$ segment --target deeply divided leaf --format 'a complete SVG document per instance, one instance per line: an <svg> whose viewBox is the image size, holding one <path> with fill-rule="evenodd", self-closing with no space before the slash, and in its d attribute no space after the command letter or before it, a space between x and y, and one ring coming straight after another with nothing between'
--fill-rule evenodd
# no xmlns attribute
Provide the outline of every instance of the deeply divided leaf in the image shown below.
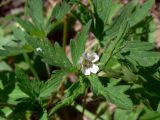
<svg viewBox="0 0 160 120"><path fill-rule="evenodd" d="M137 24L141 21L149 14L149 9L150 11L155 2L154 0L150 0L146 1L141 7L136 8L135 12L131 15L130 19L130 23L131 27L132 27Z"/></svg>
<svg viewBox="0 0 160 120"><path fill-rule="evenodd" d="M113 103L118 107L126 109L131 109L132 107L132 102L128 96L124 94L124 90L127 90L125 89L129 87L127 86L128 87L124 86L124 89L122 85L121 87L121 89L119 92L118 88L119 90L119 86L105 87L102 85L98 77L94 75L91 76L89 76L89 80L91 84L93 90L95 94L104 96L106 99L107 100L112 103Z"/></svg>
<svg viewBox="0 0 160 120"><path fill-rule="evenodd" d="M72 66L64 51L58 43L55 43L53 47L52 45L48 40L48 39L43 40L39 40L30 36L27 36L26 38L30 44L41 57L42 55L43 60L49 64L55 66L64 68L69 69L72 67ZM37 48L39 48L43 51L36 51Z"/></svg>
<svg viewBox="0 0 160 120"><path fill-rule="evenodd" d="M146 67L152 66L160 61L160 53L158 52L153 51L154 47L154 45L152 43L142 42L141 43L137 42L129 42L127 46L123 49L121 53L121 57L122 59L126 59L130 61L131 60L135 61L137 64L137 66L141 66Z"/></svg>
<svg viewBox="0 0 160 120"><path fill-rule="evenodd" d="M56 5L52 12L51 19L52 17L57 20L61 20L69 11L70 9L70 5L65 2L64 2L61 4Z"/></svg>
<svg viewBox="0 0 160 120"><path fill-rule="evenodd" d="M59 109L65 106L69 105L79 96L83 94L87 86L87 84L85 82L81 83L79 81L76 85L76 83L72 85L74 86L70 86L74 89L70 89L68 90L72 90L74 91L69 91L67 92L72 92L72 95L69 95L69 94L61 101L56 104L55 107L53 107L50 113L50 116L52 114ZM81 76L79 80L81 81L82 80Z"/></svg>
<svg viewBox="0 0 160 120"><path fill-rule="evenodd" d="M47 97L51 95L51 93L56 92L59 88L62 82L63 78L67 73L66 71L60 70L56 70L58 71L54 71L54 73L49 80L48 80L44 83L43 88L42 88L40 93L40 97Z"/></svg>
<svg viewBox="0 0 160 120"><path fill-rule="evenodd" d="M44 21L43 16L43 4L42 0L27 0L27 3L28 9L27 9L30 16L31 16L34 23L38 28L39 25L43 25L44 22L43 19Z"/></svg>
<svg viewBox="0 0 160 120"><path fill-rule="evenodd" d="M131 2L132 3L127 4L123 9L120 15L119 17L118 15L118 17L110 27L106 29L105 34L105 40L109 38L112 38L117 35L117 33L121 27L119 27L123 24L127 23L129 19L129 15L130 16L133 9L134 9L135 5Z"/></svg>
<svg viewBox="0 0 160 120"><path fill-rule="evenodd" d="M77 64L79 60L82 55L82 54L85 50L85 44L87 40L89 29L90 29L91 21L89 21L84 27L81 33L79 33L77 37L77 41L71 40L70 47L71 45L72 58L73 64L76 65Z"/></svg>
<svg viewBox="0 0 160 120"><path fill-rule="evenodd" d="M34 100L35 100L38 98L40 91L40 87L41 89L42 83L40 81L36 80L30 80L27 74L19 68L17 68L16 71L16 75L18 83L18 85L22 91Z"/></svg>

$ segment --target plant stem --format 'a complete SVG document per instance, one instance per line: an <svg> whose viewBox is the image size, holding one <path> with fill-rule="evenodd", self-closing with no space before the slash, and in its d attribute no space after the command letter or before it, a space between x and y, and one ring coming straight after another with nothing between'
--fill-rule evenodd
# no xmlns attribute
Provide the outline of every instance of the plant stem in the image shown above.
<svg viewBox="0 0 160 120"><path fill-rule="evenodd" d="M64 50L65 50L67 42L67 29L68 25L66 15L64 18L63 32L63 44L62 42L63 46L62 44Z"/></svg>
<svg viewBox="0 0 160 120"><path fill-rule="evenodd" d="M84 95L83 100L82 107L83 105L82 115L84 115L85 109L86 101L88 89L88 87L85 91L85 95Z"/></svg>
<svg viewBox="0 0 160 120"><path fill-rule="evenodd" d="M50 68L48 64L46 62L45 65L48 76L50 76Z"/></svg>
<svg viewBox="0 0 160 120"><path fill-rule="evenodd" d="M89 3L92 11L94 14L94 6L92 0L88 0Z"/></svg>
<svg viewBox="0 0 160 120"><path fill-rule="evenodd" d="M16 107L15 106L15 105L7 103L0 103L0 107L7 107L5 106L12 108Z"/></svg>
<svg viewBox="0 0 160 120"><path fill-rule="evenodd" d="M85 110L84 113L84 115L88 118L92 120L94 120L95 116L94 114L87 110ZM76 104L75 107L75 109L79 111L80 112L84 111L83 110L83 106L82 106L78 104ZM71 105L74 106L74 104ZM99 120L101 119L96 119Z"/></svg>
<svg viewBox="0 0 160 120"><path fill-rule="evenodd" d="M30 61L30 59L27 53L24 52L23 55L25 60L28 64L30 67L30 69L33 74L37 80L40 80L37 73L32 64Z"/></svg>

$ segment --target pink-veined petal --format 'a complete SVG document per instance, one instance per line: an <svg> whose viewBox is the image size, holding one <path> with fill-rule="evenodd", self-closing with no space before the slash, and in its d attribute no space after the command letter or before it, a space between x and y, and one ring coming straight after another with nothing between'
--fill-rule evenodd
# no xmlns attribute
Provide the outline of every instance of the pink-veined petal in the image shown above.
<svg viewBox="0 0 160 120"><path fill-rule="evenodd" d="M87 68L87 69L82 70L82 73L85 75L90 75L91 73L91 68Z"/></svg>
<svg viewBox="0 0 160 120"><path fill-rule="evenodd" d="M92 63L97 62L99 60L99 56L95 53L93 55L94 60L93 58Z"/></svg>
<svg viewBox="0 0 160 120"><path fill-rule="evenodd" d="M93 64L92 68L90 68L90 71L95 74L99 71L99 67L97 65Z"/></svg>

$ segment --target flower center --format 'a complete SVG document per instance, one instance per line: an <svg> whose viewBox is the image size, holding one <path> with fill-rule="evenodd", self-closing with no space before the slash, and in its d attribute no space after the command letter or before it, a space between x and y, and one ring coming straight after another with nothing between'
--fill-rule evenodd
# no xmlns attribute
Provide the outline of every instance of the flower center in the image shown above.
<svg viewBox="0 0 160 120"><path fill-rule="evenodd" d="M87 68L91 68L92 66L92 62L91 61L87 59L83 59L82 63L83 67Z"/></svg>

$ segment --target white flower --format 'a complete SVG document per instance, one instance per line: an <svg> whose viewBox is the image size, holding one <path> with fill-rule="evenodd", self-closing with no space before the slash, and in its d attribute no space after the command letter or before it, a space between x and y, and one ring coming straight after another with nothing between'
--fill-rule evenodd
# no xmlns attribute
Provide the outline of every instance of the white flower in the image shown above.
<svg viewBox="0 0 160 120"><path fill-rule="evenodd" d="M36 48L37 53L38 52L42 52L42 50L39 46L38 48Z"/></svg>
<svg viewBox="0 0 160 120"><path fill-rule="evenodd" d="M80 58L81 70L84 75L90 75L92 73L96 74L99 70L99 67L95 64L93 64L99 60L99 56L95 53L83 53L82 56L81 60Z"/></svg>

